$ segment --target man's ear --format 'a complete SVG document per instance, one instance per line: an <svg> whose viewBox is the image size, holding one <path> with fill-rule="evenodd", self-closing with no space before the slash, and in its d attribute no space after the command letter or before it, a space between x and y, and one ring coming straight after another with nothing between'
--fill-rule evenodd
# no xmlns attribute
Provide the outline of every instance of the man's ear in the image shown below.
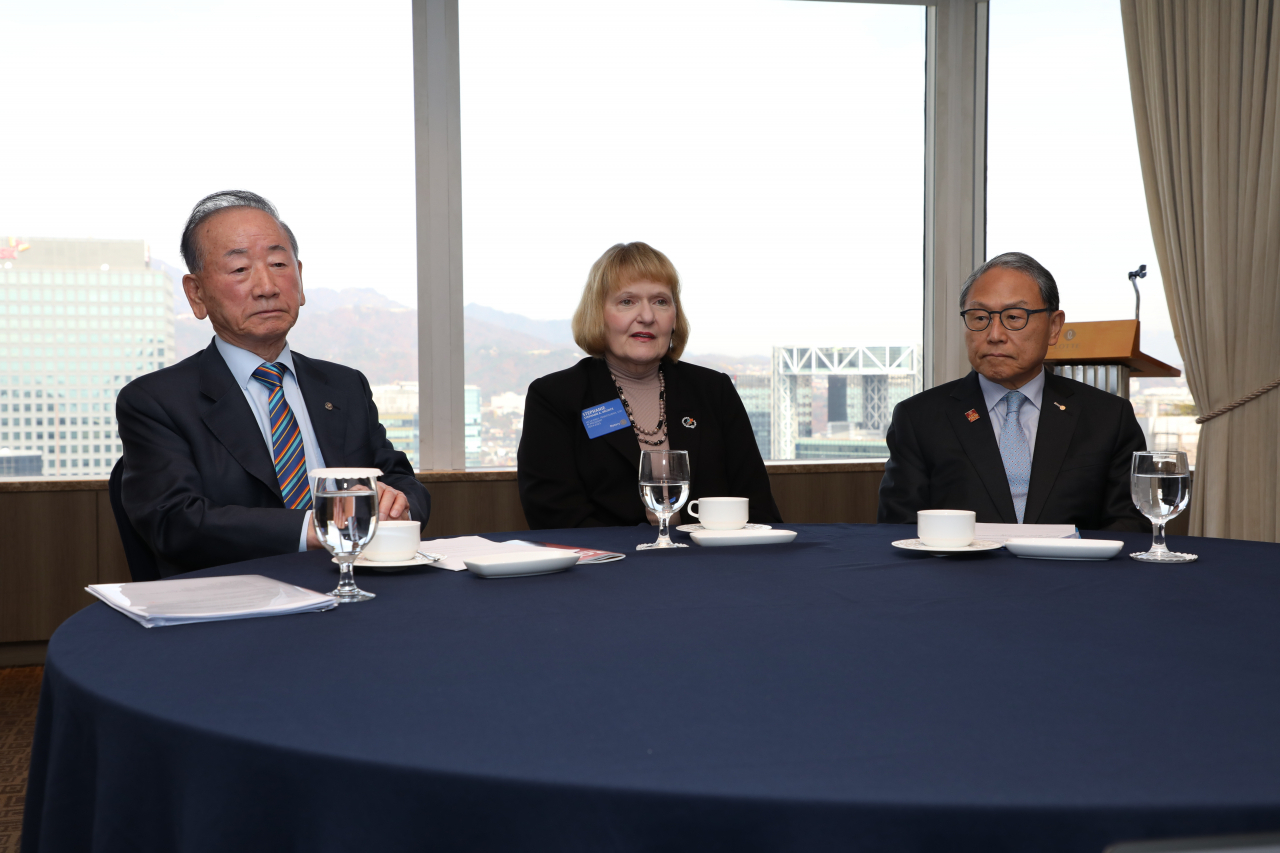
<svg viewBox="0 0 1280 853"><path fill-rule="evenodd" d="M302 261L297 261L298 280L299 288L299 306L303 306L306 302L305 293L305 289L303 285L302 274Z"/></svg>
<svg viewBox="0 0 1280 853"><path fill-rule="evenodd" d="M183 290L186 295L193 314L199 320L205 319L208 315L208 311L203 303L199 277L197 275L188 273L183 276L182 280Z"/></svg>
<svg viewBox="0 0 1280 853"><path fill-rule="evenodd" d="M1057 342L1065 321L1065 311L1058 310L1050 315L1050 324L1049 347L1055 346Z"/></svg>

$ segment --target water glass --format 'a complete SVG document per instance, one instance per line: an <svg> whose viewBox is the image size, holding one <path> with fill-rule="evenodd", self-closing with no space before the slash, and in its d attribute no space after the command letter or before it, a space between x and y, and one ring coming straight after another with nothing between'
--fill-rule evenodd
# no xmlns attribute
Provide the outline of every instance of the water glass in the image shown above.
<svg viewBox="0 0 1280 853"><path fill-rule="evenodd" d="M1146 562L1179 563L1195 561L1199 556L1169 551L1165 541L1165 525L1184 510L1189 503L1190 491L1190 472L1186 453L1179 451L1134 452L1131 467L1131 496L1139 511L1153 522L1153 544L1149 551L1129 554L1132 559Z"/></svg>
<svg viewBox="0 0 1280 853"><path fill-rule="evenodd" d="M687 451L653 450L642 451L639 469L639 481L640 495L645 507L656 514L659 520L659 534L657 542L637 545L637 550L665 548L688 547L683 543L675 543L670 539L668 526L670 517L681 509L688 498L690 479L690 467Z"/></svg>
<svg viewBox="0 0 1280 853"><path fill-rule="evenodd" d="M378 502L377 479L382 473L379 469L349 468L325 468L309 472L313 482L313 523L319 540L338 562L340 577L338 588L329 593L341 604L355 603L374 598L375 594L362 591L355 585L353 566L363 548L375 536L378 520Z"/></svg>

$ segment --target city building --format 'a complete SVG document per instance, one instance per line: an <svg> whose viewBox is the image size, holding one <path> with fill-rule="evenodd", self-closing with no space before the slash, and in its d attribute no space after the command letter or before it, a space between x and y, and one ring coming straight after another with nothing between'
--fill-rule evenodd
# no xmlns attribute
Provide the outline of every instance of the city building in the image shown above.
<svg viewBox="0 0 1280 853"><path fill-rule="evenodd" d="M386 430L387 436L395 448L406 454L412 467L417 471L419 458L419 385L417 381L398 381L385 385L371 386L372 397L377 408L380 422Z"/></svg>
<svg viewBox="0 0 1280 853"><path fill-rule="evenodd" d="M45 476L106 476L122 451L116 427L114 402L120 388L136 377L173 363L174 348L173 279L151 262L146 244L142 240L10 239L0 242L0 394L0 448L42 455Z"/></svg>
<svg viewBox="0 0 1280 853"><path fill-rule="evenodd" d="M765 459L826 459L888 456L883 440L896 404L922 390L923 382L920 344L897 346L803 347L774 347L769 439L771 448ZM815 411L823 400L814 400L815 390L825 397L825 417L815 432Z"/></svg>
<svg viewBox="0 0 1280 853"><path fill-rule="evenodd" d="M465 385L464 390L464 438L465 464L466 468L481 467L481 449L483 429L481 407L481 389L474 385Z"/></svg>
<svg viewBox="0 0 1280 853"><path fill-rule="evenodd" d="M43 474L43 457L41 452L14 451L7 448L0 448L0 478L11 477L18 477L23 478L38 477Z"/></svg>
<svg viewBox="0 0 1280 853"><path fill-rule="evenodd" d="M1200 425L1195 423L1198 411L1184 378L1177 378L1167 385L1148 385L1143 379L1130 382L1130 401L1143 432L1149 450L1179 450L1187 453L1189 464L1194 467L1196 463Z"/></svg>
<svg viewBox="0 0 1280 853"><path fill-rule="evenodd" d="M769 459L771 453L772 379L769 374L739 374L734 379L735 385L744 404L762 458Z"/></svg>

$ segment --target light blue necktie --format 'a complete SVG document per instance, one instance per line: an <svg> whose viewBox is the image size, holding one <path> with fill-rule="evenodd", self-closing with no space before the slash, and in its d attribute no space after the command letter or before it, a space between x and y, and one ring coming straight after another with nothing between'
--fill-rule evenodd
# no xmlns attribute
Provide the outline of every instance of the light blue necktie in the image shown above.
<svg viewBox="0 0 1280 853"><path fill-rule="evenodd" d="M1006 414L999 438L999 446L1015 508L1018 524L1023 522L1029 484L1031 461L1030 448L1025 434L1019 422L1019 411L1028 398L1019 391L1014 390L1007 393L1003 398L1006 403Z"/></svg>

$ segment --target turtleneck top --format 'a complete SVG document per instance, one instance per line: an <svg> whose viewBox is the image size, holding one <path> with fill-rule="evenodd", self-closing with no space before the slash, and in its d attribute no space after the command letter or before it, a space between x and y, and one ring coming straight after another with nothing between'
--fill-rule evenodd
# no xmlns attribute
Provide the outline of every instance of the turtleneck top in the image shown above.
<svg viewBox="0 0 1280 853"><path fill-rule="evenodd" d="M652 430L657 426L660 416L659 396L660 392L659 372L660 362L638 372L621 365L606 355L605 361L615 381L625 394L636 424L647 430ZM647 444L637 441L641 450L663 450L670 449L667 439L668 425L664 424L658 435L645 437L660 444ZM657 524L657 515L645 509L651 524ZM669 521L673 528L680 523L678 511Z"/></svg>

